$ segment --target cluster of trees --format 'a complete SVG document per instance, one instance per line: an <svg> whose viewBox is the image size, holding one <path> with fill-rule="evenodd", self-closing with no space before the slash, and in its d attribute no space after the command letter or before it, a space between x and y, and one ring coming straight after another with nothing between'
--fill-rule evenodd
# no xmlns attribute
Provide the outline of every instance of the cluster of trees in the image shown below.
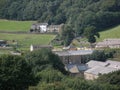
<svg viewBox="0 0 120 90"><path fill-rule="evenodd" d="M115 49L106 49L104 50L94 50L92 54L90 55L81 56L82 63L86 63L91 60L100 61L105 62L103 61L107 61L105 60L112 58L110 59L117 58L116 55L116 54L119 55L120 54L120 50L115 51L117 50Z"/></svg>
<svg viewBox="0 0 120 90"><path fill-rule="evenodd" d="M120 76L120 71L115 72L107 75L100 76L100 78L94 81L87 81L82 78L77 77L73 77L69 75L69 72L65 71L64 66L57 55L53 54L50 50L46 49L41 49L41 50L28 53L22 56L4 55L0 55L0 90L25 90L29 88L29 90L119 90L120 88L119 83L120 85L120 81L119 74Z"/></svg>
<svg viewBox="0 0 120 90"><path fill-rule="evenodd" d="M46 49L44 50L41 49L40 51L36 51L34 52L28 53L22 56L6 55L0 55L0 90L25 90L30 86L36 85L39 81L42 81L42 77L44 76L47 79L46 77L48 76L43 75L43 71L45 75L45 73L44 69L45 71L48 67L51 70L55 70L64 75L64 74L68 74L69 73L65 71L64 66L57 55L53 54L51 51ZM52 78L55 79L55 80L60 78ZM49 80L49 77L48 78Z"/></svg>
<svg viewBox="0 0 120 90"><path fill-rule="evenodd" d="M60 23L70 24L70 25L74 31L74 37L80 36L82 35L86 35L86 32L91 32L86 36L88 39L88 41L92 43L96 41L95 39L97 35L98 38L98 34L95 32L98 32L105 29L106 28L113 27L111 26L118 25L120 22L120 4L119 0L1 0L0 3L0 18L12 19L19 20L37 20L40 22L47 22L50 24L62 24ZM63 36L67 38L70 36L66 35L68 36ZM71 40L72 39L68 40L71 41ZM95 33L93 33L94 31ZM90 28L90 31L89 30Z"/></svg>
<svg viewBox="0 0 120 90"><path fill-rule="evenodd" d="M83 80L79 78L67 78L66 80L65 78L63 82L63 80L58 82L48 83L43 82L45 83L39 83L37 87L36 86L37 90L49 90L47 89L52 90L119 90L119 87L115 86L116 85L104 84L106 83L102 84L95 83L91 81L91 82ZM28 89L31 90L35 90L33 89Z"/></svg>
<svg viewBox="0 0 120 90"><path fill-rule="evenodd" d="M118 85L116 86L120 87L119 84L120 86L120 70L118 71L107 74L105 74L99 77L96 81L99 83L107 83L113 85Z"/></svg>

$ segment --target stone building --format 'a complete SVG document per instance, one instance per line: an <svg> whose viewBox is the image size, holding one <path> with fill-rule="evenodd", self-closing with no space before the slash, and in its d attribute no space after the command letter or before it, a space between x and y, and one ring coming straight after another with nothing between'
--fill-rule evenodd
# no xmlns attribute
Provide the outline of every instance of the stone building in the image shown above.
<svg viewBox="0 0 120 90"><path fill-rule="evenodd" d="M96 45L96 48L107 48L105 47L112 48L120 48L120 39L105 39L104 41L100 42L99 41Z"/></svg>
<svg viewBox="0 0 120 90"><path fill-rule="evenodd" d="M83 57L88 55L92 54L93 50L73 50L75 51L70 50L68 51L59 51L53 52L58 55L64 64L80 64L85 62L83 59Z"/></svg>
<svg viewBox="0 0 120 90"><path fill-rule="evenodd" d="M88 68L84 73L84 75L85 79L89 80L93 80L98 78L99 76L100 75L107 74L111 72L113 72L119 70L120 70L120 62L116 61L107 60L106 62L103 62L91 60L92 61L90 61L86 64Z"/></svg>

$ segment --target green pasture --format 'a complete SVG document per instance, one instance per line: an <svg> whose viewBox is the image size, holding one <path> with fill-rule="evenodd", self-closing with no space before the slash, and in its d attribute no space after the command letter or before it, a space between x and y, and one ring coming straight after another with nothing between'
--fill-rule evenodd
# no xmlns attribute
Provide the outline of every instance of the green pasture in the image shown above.
<svg viewBox="0 0 120 90"><path fill-rule="evenodd" d="M101 41L108 38L120 38L120 25L118 26L117 26L113 28L100 32L100 38L96 41Z"/></svg>
<svg viewBox="0 0 120 90"><path fill-rule="evenodd" d="M28 32L31 26L35 21L18 21L4 20L0 19L0 31L4 31L8 32L6 31L11 32L17 32L22 31L25 32L23 31Z"/></svg>
<svg viewBox="0 0 120 90"><path fill-rule="evenodd" d="M54 40L55 35L41 34L12 34L0 33L0 40L8 40L10 42L14 41L13 40L17 41L18 45L18 48L22 49L20 50L26 49L24 50L28 50L31 44L35 45L33 44L38 45L44 45L49 44L49 43L53 38Z"/></svg>

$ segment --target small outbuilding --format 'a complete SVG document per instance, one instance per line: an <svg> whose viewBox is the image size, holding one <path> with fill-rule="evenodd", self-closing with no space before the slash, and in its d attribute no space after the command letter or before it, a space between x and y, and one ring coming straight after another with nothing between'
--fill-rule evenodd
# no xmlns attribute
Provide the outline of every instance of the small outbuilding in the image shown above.
<svg viewBox="0 0 120 90"><path fill-rule="evenodd" d="M0 40L0 47L5 47L7 43L8 42L4 40Z"/></svg>
<svg viewBox="0 0 120 90"><path fill-rule="evenodd" d="M52 49L54 47L50 45L31 45L30 47L30 51L38 50L43 48Z"/></svg>

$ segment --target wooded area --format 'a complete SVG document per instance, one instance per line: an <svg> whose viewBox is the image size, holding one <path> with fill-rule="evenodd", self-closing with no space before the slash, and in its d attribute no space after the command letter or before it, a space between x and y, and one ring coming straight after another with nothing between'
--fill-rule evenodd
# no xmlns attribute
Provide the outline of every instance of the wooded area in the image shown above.
<svg viewBox="0 0 120 90"><path fill-rule="evenodd" d="M120 79L119 74L120 76L120 71L119 71L104 75L100 75L100 76L97 80L91 81L87 81L81 77L73 77L64 69L64 65L63 64L57 55L56 55L49 50L47 49L40 49L42 50L30 52L25 54L21 56L7 55L0 55L0 90L28 90L29 85L30 86L29 90L120 90Z"/></svg>
<svg viewBox="0 0 120 90"><path fill-rule="evenodd" d="M96 40L96 34L98 35L97 33L93 33L94 32L98 32L107 28L109 28L119 24L120 22L120 4L119 0L1 0L0 3L0 18L6 19L19 20L36 20L40 22L47 22L50 24L59 24L63 23L71 27L71 28L74 32L74 36L66 35L65 38L64 43L65 45L69 45L69 41L70 43L73 37L81 36L82 35L86 35L86 32L90 32L90 34L85 37L87 37L89 42L93 44ZM65 44L65 42L69 36L71 39L69 40Z"/></svg>
<svg viewBox="0 0 120 90"><path fill-rule="evenodd" d="M10 19L15 20L37 20L41 22L47 22L50 24L59 24L63 23L70 24L74 29L78 35L82 34L86 26L93 26L97 28L97 31L99 31L111 26L111 27L120 23L120 4L119 0L1 0L0 3L0 18Z"/></svg>

